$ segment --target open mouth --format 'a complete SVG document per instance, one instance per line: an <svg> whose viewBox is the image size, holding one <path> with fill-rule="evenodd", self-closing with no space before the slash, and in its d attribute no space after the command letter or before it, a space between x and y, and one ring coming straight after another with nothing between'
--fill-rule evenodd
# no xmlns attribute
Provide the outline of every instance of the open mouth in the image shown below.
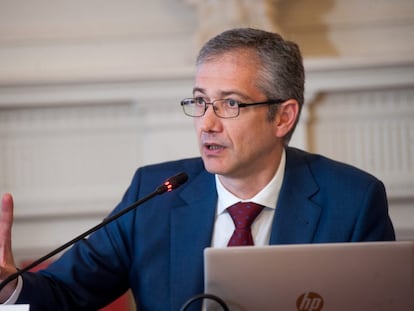
<svg viewBox="0 0 414 311"><path fill-rule="evenodd" d="M223 146L214 144L207 144L206 147L208 150L216 150L223 149Z"/></svg>

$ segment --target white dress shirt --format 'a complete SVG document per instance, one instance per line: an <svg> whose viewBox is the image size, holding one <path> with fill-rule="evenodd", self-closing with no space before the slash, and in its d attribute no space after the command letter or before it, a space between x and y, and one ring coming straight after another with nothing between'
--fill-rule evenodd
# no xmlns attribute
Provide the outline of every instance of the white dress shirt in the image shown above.
<svg viewBox="0 0 414 311"><path fill-rule="evenodd" d="M236 203L242 201L242 202L249 201L265 206L261 213L256 218L251 227L253 239L255 244L261 246L269 244L271 229L277 202L284 175L286 159L285 151L283 152L279 166L272 180L258 193L253 197L247 200L243 200L235 196L224 187L216 174L216 186L218 195L218 199L216 211L216 216L213 233L212 243L212 247L226 247L235 227L227 208Z"/></svg>

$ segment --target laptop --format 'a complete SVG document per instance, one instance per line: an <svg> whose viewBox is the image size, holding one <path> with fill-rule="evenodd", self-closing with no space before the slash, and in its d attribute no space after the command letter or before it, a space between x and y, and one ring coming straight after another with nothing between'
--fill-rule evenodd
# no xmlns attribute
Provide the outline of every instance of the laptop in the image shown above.
<svg viewBox="0 0 414 311"><path fill-rule="evenodd" d="M245 247L206 248L204 254L205 293L216 296L223 300L231 311L372 311L391 311L414 310L414 241L398 241L396 242L370 242L348 243L311 244ZM213 300L204 301L207 311L223 310L222 306Z"/></svg>

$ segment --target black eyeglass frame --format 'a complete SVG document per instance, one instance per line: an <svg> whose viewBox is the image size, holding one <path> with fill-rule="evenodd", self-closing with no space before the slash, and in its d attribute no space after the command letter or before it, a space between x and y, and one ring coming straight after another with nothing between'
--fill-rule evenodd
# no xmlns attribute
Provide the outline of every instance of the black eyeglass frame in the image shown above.
<svg viewBox="0 0 414 311"><path fill-rule="evenodd" d="M249 103L245 103L239 102L236 100L232 100L237 103L237 109L238 107L237 114L234 116L228 117L224 117L220 115L217 114L214 103L218 101L227 101L232 99L217 99L211 102L208 102L203 99L204 105L204 111L199 115L192 115L187 113L185 109L185 106L189 104L187 102L191 100L195 103L197 99L193 98L185 98L180 103L183 109L185 115L192 117L200 117L204 116L206 111L207 111L208 105L212 105L213 106L213 110L216 116L220 118L229 119L238 117L240 113L240 108L243 108L251 106L263 105L267 105L280 104L286 101L287 100L279 99L273 99L261 102Z"/></svg>

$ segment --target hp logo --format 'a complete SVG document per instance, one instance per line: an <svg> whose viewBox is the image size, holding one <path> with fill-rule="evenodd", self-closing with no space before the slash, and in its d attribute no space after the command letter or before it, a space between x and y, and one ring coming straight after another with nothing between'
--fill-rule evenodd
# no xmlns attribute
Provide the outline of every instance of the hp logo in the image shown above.
<svg viewBox="0 0 414 311"><path fill-rule="evenodd" d="M323 307L324 303L323 298L318 294L314 292L306 292L299 296L296 302L296 306L298 311L321 311Z"/></svg>

